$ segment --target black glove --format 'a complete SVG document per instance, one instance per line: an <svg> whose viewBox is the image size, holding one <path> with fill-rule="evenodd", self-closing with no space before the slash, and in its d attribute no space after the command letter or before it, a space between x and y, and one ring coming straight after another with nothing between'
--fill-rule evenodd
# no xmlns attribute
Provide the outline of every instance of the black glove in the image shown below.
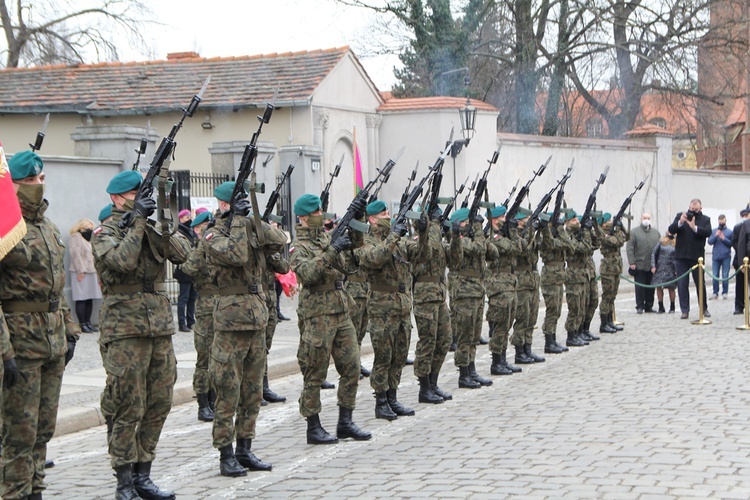
<svg viewBox="0 0 750 500"><path fill-rule="evenodd" d="M67 338L67 350L65 356L65 366L73 359L76 345L76 341L75 337L68 335Z"/></svg>
<svg viewBox="0 0 750 500"><path fill-rule="evenodd" d="M481 215L477 214L474 218L473 222L476 223L483 223L484 221L483 217Z"/></svg>
<svg viewBox="0 0 750 500"><path fill-rule="evenodd" d="M361 219L365 216L366 208L366 204L367 206L366 200L360 197L356 197L352 202L349 208L353 213L353 214L356 219Z"/></svg>
<svg viewBox="0 0 750 500"><path fill-rule="evenodd" d="M461 226L459 221L454 221L452 224L451 229L452 233L456 235L460 235L461 230Z"/></svg>
<svg viewBox="0 0 750 500"><path fill-rule="evenodd" d="M19 374L16 363L15 359L11 358L3 361L4 369L4 386L6 389L10 388L14 386L18 378Z"/></svg>
<svg viewBox="0 0 750 500"><path fill-rule="evenodd" d="M618 219L615 223L614 225L618 227L623 228L624 226L622 220L623 219Z"/></svg>
<svg viewBox="0 0 750 500"><path fill-rule="evenodd" d="M422 214L416 223L416 227L419 233L423 233L426 232L428 226L428 222L425 214L423 212Z"/></svg>
<svg viewBox="0 0 750 500"><path fill-rule="evenodd" d="M592 229L594 226L594 222L593 218L588 218L584 224L584 227L587 229Z"/></svg>
<svg viewBox="0 0 750 500"><path fill-rule="evenodd" d="M155 200L149 197L144 197L134 202L134 208L136 213L144 218L148 218L152 214L153 214L157 207L157 204Z"/></svg>
<svg viewBox="0 0 750 500"><path fill-rule="evenodd" d="M519 223L519 220L514 217L513 217L506 221L510 228L517 228Z"/></svg>
<svg viewBox="0 0 750 500"><path fill-rule="evenodd" d="M335 240L331 242L331 245L337 253L339 253L344 250L351 248L351 240L348 234L348 231L345 230L340 233Z"/></svg>
<svg viewBox="0 0 750 500"><path fill-rule="evenodd" d="M398 235L399 237L403 237L407 232L407 226L405 221L398 221L391 225L391 233L394 234Z"/></svg>
<svg viewBox="0 0 750 500"><path fill-rule="evenodd" d="M236 199L232 206L232 210L234 214L239 216L244 217L248 215L250 211L251 205L250 201L246 197Z"/></svg>

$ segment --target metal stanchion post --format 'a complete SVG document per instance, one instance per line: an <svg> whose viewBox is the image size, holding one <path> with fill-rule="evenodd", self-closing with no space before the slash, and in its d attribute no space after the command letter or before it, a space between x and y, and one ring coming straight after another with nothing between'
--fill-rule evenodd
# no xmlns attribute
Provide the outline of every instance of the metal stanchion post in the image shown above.
<svg viewBox="0 0 750 500"><path fill-rule="evenodd" d="M704 260L701 256L698 260L699 277L698 282L698 290L699 312L699 319L690 323L697 325L702 325L711 324L710 320L705 319L704 314L704 298L703 294L704 282ZM689 274L687 278L689 282Z"/></svg>
<svg viewBox="0 0 750 500"><path fill-rule="evenodd" d="M743 263L741 267L743 274L744 288L745 292L744 305L744 324L735 328L741 330L750 330L750 309L748 305L750 299L748 296L748 269L750 260L747 256L743 258Z"/></svg>
<svg viewBox="0 0 750 500"><path fill-rule="evenodd" d="M616 326L623 326L626 324L623 322L617 321L616 316L615 307L613 307L612 312L612 323Z"/></svg>

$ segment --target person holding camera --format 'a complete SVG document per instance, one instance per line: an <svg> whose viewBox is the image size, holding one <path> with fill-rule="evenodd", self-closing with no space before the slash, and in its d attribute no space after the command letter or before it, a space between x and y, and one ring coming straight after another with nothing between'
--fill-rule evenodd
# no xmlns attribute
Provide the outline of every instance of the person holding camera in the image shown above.
<svg viewBox="0 0 750 500"><path fill-rule="evenodd" d="M705 247L706 239L712 234L711 222L710 218L702 213L702 202L698 199L693 199L690 203L688 210L677 214L673 222L668 229L669 233L676 235L675 254L675 271L677 276L681 276L697 263L699 258L705 257ZM681 319L688 319L690 309L689 286L689 277L685 276L677 282L680 307L682 312ZM699 272L703 271L696 267L691 274L700 298L699 279ZM703 305L704 317L710 317L707 307L706 289L704 283L702 289Z"/></svg>

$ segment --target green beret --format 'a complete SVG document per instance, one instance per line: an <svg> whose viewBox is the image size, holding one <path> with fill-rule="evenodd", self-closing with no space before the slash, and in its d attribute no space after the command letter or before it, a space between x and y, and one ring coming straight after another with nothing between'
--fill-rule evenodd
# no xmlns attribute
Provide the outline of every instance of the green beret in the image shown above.
<svg viewBox="0 0 750 500"><path fill-rule="evenodd" d="M609 221L612 217L611 213L606 212L602 215L601 220L602 218L602 223L605 223Z"/></svg>
<svg viewBox="0 0 750 500"><path fill-rule="evenodd" d="M520 207L515 217L518 220L522 220L530 216L532 212L522 207Z"/></svg>
<svg viewBox="0 0 750 500"><path fill-rule="evenodd" d="M313 212L320 210L322 206L322 202L319 196L312 194L304 194L298 198L294 205L294 213L299 216L306 216Z"/></svg>
<svg viewBox="0 0 750 500"><path fill-rule="evenodd" d="M142 176L139 172L130 170L122 172L113 177L106 189L107 194L121 194L138 189L143 179Z"/></svg>
<svg viewBox="0 0 750 500"><path fill-rule="evenodd" d="M469 208L459 208L459 209L455 211L451 217L451 221L452 223L456 221L462 222L467 220L469 216L470 210Z"/></svg>
<svg viewBox="0 0 750 500"><path fill-rule="evenodd" d="M191 227L194 227L202 223L210 221L213 217L209 211L199 213L191 223Z"/></svg>
<svg viewBox="0 0 750 500"><path fill-rule="evenodd" d="M231 197L235 187L235 181L225 181L225 182L216 187L214 191L214 196L221 201L231 203Z"/></svg>
<svg viewBox="0 0 750 500"><path fill-rule="evenodd" d="M491 209L490 214L491 212L491 217L494 218L500 217L506 214L507 210L507 208L503 205L499 205Z"/></svg>
<svg viewBox="0 0 750 500"><path fill-rule="evenodd" d="M109 217L111 217L112 213L112 206L113 205L109 204L104 207L100 210L98 221L102 222Z"/></svg>
<svg viewBox="0 0 750 500"><path fill-rule="evenodd" d="M19 180L38 175L43 171L43 161L34 151L24 151L13 155L8 164L11 174L12 180Z"/></svg>
<svg viewBox="0 0 750 500"><path fill-rule="evenodd" d="M573 210L571 209L567 209L567 210L565 213L565 220L566 222L573 219L577 217L577 213Z"/></svg>
<svg viewBox="0 0 750 500"><path fill-rule="evenodd" d="M366 215L375 215L387 210L387 205L381 200L377 200L367 205L366 210Z"/></svg>

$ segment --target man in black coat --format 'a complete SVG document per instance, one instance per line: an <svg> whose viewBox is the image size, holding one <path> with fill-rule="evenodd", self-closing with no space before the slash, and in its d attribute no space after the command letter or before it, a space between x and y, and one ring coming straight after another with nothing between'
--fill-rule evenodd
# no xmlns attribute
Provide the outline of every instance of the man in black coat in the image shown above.
<svg viewBox="0 0 750 500"><path fill-rule="evenodd" d="M675 270L677 275L681 276L697 263L699 258L705 258L705 247L706 239L711 235L712 229L710 218L701 213L703 203L698 199L692 199L687 211L678 213L674 221L668 228L669 232L676 235L675 254ZM689 286L689 276L684 276L677 284L680 306L682 312L681 319L688 319L690 309ZM706 287L704 282L702 292L704 317L710 317L707 307ZM700 298L699 281L699 275L700 269L696 267L691 274Z"/></svg>
<svg viewBox="0 0 750 500"><path fill-rule="evenodd" d="M735 253L732 262L732 266L737 272L735 279L735 302L734 315L744 314L745 298L745 286L744 275L741 268L742 262L738 257L739 253L739 242L740 230L746 220L750 218L750 204L747 207L740 211L740 215L743 220L734 226L732 237L732 247ZM743 257L747 254L746 249Z"/></svg>
<svg viewBox="0 0 750 500"><path fill-rule="evenodd" d="M179 286L178 305L177 309L179 328L179 332L190 332L195 322L195 305L198 294L193 284L193 278L185 273L178 267L175 267L173 275L178 282ZM186 209L179 212L178 219L179 220L178 231L190 241L191 248L195 246L197 242L197 236L190 226L192 219L191 211Z"/></svg>

